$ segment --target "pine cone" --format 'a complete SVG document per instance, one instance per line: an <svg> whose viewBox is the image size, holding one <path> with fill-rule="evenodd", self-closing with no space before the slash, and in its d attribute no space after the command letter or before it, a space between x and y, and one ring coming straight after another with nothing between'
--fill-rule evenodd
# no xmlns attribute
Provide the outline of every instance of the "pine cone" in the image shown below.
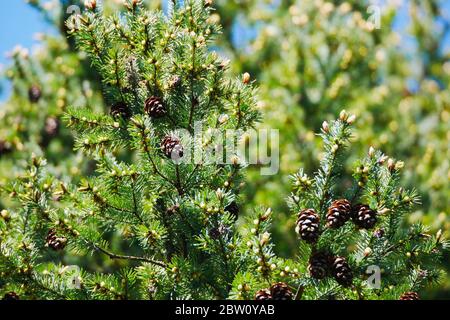
<svg viewBox="0 0 450 320"><path fill-rule="evenodd" d="M174 75L170 77L169 82L169 88L173 89L174 88L178 87L181 83L181 78L179 76L175 75Z"/></svg>
<svg viewBox="0 0 450 320"><path fill-rule="evenodd" d="M400 296L399 300L420 300L418 293L414 292L405 292Z"/></svg>
<svg viewBox="0 0 450 320"><path fill-rule="evenodd" d="M227 228L221 223L216 227L212 227L208 232L210 237L215 240L219 239L219 238L227 232Z"/></svg>
<svg viewBox="0 0 450 320"><path fill-rule="evenodd" d="M67 238L57 236L56 231L55 229L50 229L47 235L46 240L46 245L55 251L59 251L64 249L67 243Z"/></svg>
<svg viewBox="0 0 450 320"><path fill-rule="evenodd" d="M32 85L29 89L28 93L29 99L29 100L31 103L35 103L39 102L40 98L41 98L42 94L40 87L36 85Z"/></svg>
<svg viewBox="0 0 450 320"><path fill-rule="evenodd" d="M373 210L367 205L361 204L357 204L353 209L352 217L353 221L358 227L366 229L370 229L374 227L377 221L377 213Z"/></svg>
<svg viewBox="0 0 450 320"><path fill-rule="evenodd" d="M176 160L182 157L183 157L183 147L179 138L172 136L169 135L164 138L161 143L161 149L165 156L172 159Z"/></svg>
<svg viewBox="0 0 450 320"><path fill-rule="evenodd" d="M337 282L343 286L348 286L352 285L353 275L352 271L345 258L341 257L335 257L332 266L332 272L334 277Z"/></svg>
<svg viewBox="0 0 450 320"><path fill-rule="evenodd" d="M318 279L322 279L326 277L328 275L329 271L330 262L332 258L329 253L325 252L317 252L312 254L309 260L309 264L308 269L310 273L311 277Z"/></svg>
<svg viewBox="0 0 450 320"><path fill-rule="evenodd" d="M0 156L10 153L12 151L11 144L9 142L2 140L0 140Z"/></svg>
<svg viewBox="0 0 450 320"><path fill-rule="evenodd" d="M124 119L126 119L130 117L131 115L131 113L127 105L123 102L118 102L111 106L110 111L111 116L112 116L115 118L121 117Z"/></svg>
<svg viewBox="0 0 450 320"><path fill-rule="evenodd" d="M18 294L14 292L11 291L11 292L6 293L3 298L3 300L11 301L14 300L20 300L20 298Z"/></svg>
<svg viewBox="0 0 450 320"><path fill-rule="evenodd" d="M300 237L302 239L309 243L314 243L318 241L319 235L319 217L316 213L314 209L306 209L301 211L298 215L298 219L297 219L295 231Z"/></svg>
<svg viewBox="0 0 450 320"><path fill-rule="evenodd" d="M262 301L268 300L272 300L272 297L269 289L262 289L258 291L257 291L255 295L255 300Z"/></svg>
<svg viewBox="0 0 450 320"><path fill-rule="evenodd" d="M45 133L46 133L48 137L52 138L56 136L58 133L60 126L59 120L55 117L48 117L45 122Z"/></svg>
<svg viewBox="0 0 450 320"><path fill-rule="evenodd" d="M161 98L154 96L148 98L145 102L144 110L146 114L153 118L159 118L163 117L166 113L167 111L164 103Z"/></svg>
<svg viewBox="0 0 450 320"><path fill-rule="evenodd" d="M286 283L280 282L273 284L270 289L270 293L272 297L272 300L292 300L293 298L293 294L289 287Z"/></svg>
<svg viewBox="0 0 450 320"><path fill-rule="evenodd" d="M231 203L224 208L224 210L230 214L235 220L238 218L239 212L239 207L236 201L232 201Z"/></svg>
<svg viewBox="0 0 450 320"><path fill-rule="evenodd" d="M180 208L179 204L176 204L166 209L166 214L169 215L174 215Z"/></svg>
<svg viewBox="0 0 450 320"><path fill-rule="evenodd" d="M328 227L334 229L338 228L342 226L350 219L351 215L351 205L349 201L345 199L341 199L339 200L335 200L331 205L328 210L326 217Z"/></svg>

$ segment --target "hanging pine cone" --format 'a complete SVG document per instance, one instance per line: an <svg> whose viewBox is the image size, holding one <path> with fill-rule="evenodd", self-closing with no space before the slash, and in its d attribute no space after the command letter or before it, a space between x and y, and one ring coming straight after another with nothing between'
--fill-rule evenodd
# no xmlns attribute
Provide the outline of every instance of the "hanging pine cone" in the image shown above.
<svg viewBox="0 0 450 320"><path fill-rule="evenodd" d="M161 98L154 96L148 98L145 102L144 110L146 114L153 118L159 118L163 117L166 113L167 112L166 107L164 103Z"/></svg>
<svg viewBox="0 0 450 320"><path fill-rule="evenodd" d="M56 231L55 229L50 229L47 235L46 240L46 245L55 251L59 251L64 249L67 243L67 238L57 236Z"/></svg>
<svg viewBox="0 0 450 320"><path fill-rule="evenodd" d="M52 138L56 136L58 133L60 127L60 123L58 119L55 117L48 117L45 122L45 126L44 128L47 135L47 136Z"/></svg>
<svg viewBox="0 0 450 320"><path fill-rule="evenodd" d="M328 227L334 229L338 228L342 226L350 219L351 215L351 205L349 201L345 199L334 200L328 210L326 217Z"/></svg>
<svg viewBox="0 0 450 320"><path fill-rule="evenodd" d="M400 296L399 300L420 300L418 293L414 292L405 292Z"/></svg>
<svg viewBox="0 0 450 320"><path fill-rule="evenodd" d="M272 297L269 289L262 289L258 291L257 291L255 295L255 300L262 301L268 300L272 300Z"/></svg>
<svg viewBox="0 0 450 320"><path fill-rule="evenodd" d="M286 283L280 282L273 284L270 289L270 295L272 296L272 300L292 300L293 298L293 294L289 287Z"/></svg>
<svg viewBox="0 0 450 320"><path fill-rule="evenodd" d="M183 157L183 147L181 143L180 139L174 136L168 135L162 140L161 145L161 149L165 156L172 159L176 160L182 157Z"/></svg>
<svg viewBox="0 0 450 320"><path fill-rule="evenodd" d="M358 204L353 208L352 217L353 221L358 227L366 229L370 229L374 227L377 221L377 213L373 210L367 205L362 204Z"/></svg>
<svg viewBox="0 0 450 320"><path fill-rule="evenodd" d="M326 277L328 275L329 271L330 262L332 258L329 253L325 252L317 252L312 254L309 260L308 270L309 270L311 277L318 279L322 279Z"/></svg>
<svg viewBox="0 0 450 320"><path fill-rule="evenodd" d="M170 216L171 215L175 215L173 214L177 213L180 208L179 204L176 204L166 209L166 214Z"/></svg>
<svg viewBox="0 0 450 320"><path fill-rule="evenodd" d="M42 95L42 92L39 86L35 85L32 85L29 89L28 94L30 103L37 103L40 99Z"/></svg>
<svg viewBox="0 0 450 320"><path fill-rule="evenodd" d="M230 214L234 219L235 221L238 217L239 213L239 207L236 201L232 201L231 203L224 208L224 210Z"/></svg>
<svg viewBox="0 0 450 320"><path fill-rule="evenodd" d="M14 292L11 291L11 292L6 293L3 298L3 300L11 301L14 300L20 300L20 298L18 294Z"/></svg>
<svg viewBox="0 0 450 320"><path fill-rule="evenodd" d="M115 118L121 117L124 119L126 119L130 117L131 115L131 113L127 105L123 102L118 102L111 106L110 111L111 116L112 116Z"/></svg>
<svg viewBox="0 0 450 320"><path fill-rule="evenodd" d="M0 156L10 153L12 150L11 144L9 142L2 140L0 140Z"/></svg>
<svg viewBox="0 0 450 320"><path fill-rule="evenodd" d="M316 213L314 209L306 209L301 211L298 215L298 219L297 219L295 231L300 237L302 239L309 243L314 243L318 241L319 235L319 217Z"/></svg>
<svg viewBox="0 0 450 320"><path fill-rule="evenodd" d="M343 286L348 286L352 285L353 275L352 271L345 258L341 257L335 257L331 267L333 275L336 281Z"/></svg>

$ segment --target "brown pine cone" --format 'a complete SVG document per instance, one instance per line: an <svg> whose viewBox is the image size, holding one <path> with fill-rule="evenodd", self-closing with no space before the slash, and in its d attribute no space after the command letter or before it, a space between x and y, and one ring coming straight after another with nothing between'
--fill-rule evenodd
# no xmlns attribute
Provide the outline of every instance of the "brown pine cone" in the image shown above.
<svg viewBox="0 0 450 320"><path fill-rule="evenodd" d="M373 232L373 236L378 239L382 238L383 237L385 233L384 229L377 229Z"/></svg>
<svg viewBox="0 0 450 320"><path fill-rule="evenodd" d="M328 227L334 229L338 228L342 226L350 219L351 215L351 205L349 201L345 199L334 200L329 208L326 217L326 222Z"/></svg>
<svg viewBox="0 0 450 320"><path fill-rule="evenodd" d="M352 217L353 221L359 228L370 229L374 227L377 221L377 213L373 210L367 205L362 204L358 204L353 208L352 213Z"/></svg>
<svg viewBox="0 0 450 320"><path fill-rule="evenodd" d="M130 109L128 107L124 102L118 102L111 106L110 111L111 116L115 118L121 117L124 119L128 119L131 115Z"/></svg>
<svg viewBox="0 0 450 320"><path fill-rule="evenodd" d="M169 88L173 89L174 88L178 87L181 83L181 78L179 76L175 75L174 75L170 77L169 82Z"/></svg>
<svg viewBox="0 0 450 320"><path fill-rule="evenodd" d="M56 136L58 134L60 126L60 124L59 120L55 117L48 117L45 122L45 132L47 135L47 136L52 138Z"/></svg>
<svg viewBox="0 0 450 320"><path fill-rule="evenodd" d="M50 229L47 235L46 240L46 245L55 251L59 251L64 249L67 243L67 238L65 237L61 237L57 236L56 231L55 229Z"/></svg>
<svg viewBox="0 0 450 320"><path fill-rule="evenodd" d="M305 209L299 212L295 230L299 237L309 243L313 243L317 242L320 234L319 227L319 217L316 213L314 209Z"/></svg>
<svg viewBox="0 0 450 320"><path fill-rule="evenodd" d="M269 289L262 289L258 291L257 291L255 295L255 300L263 301L268 300L272 300L272 297Z"/></svg>
<svg viewBox="0 0 450 320"><path fill-rule="evenodd" d="M221 223L216 227L212 227L208 232L210 237L215 240L219 239L223 235L227 232L227 230L226 226Z"/></svg>
<svg viewBox="0 0 450 320"><path fill-rule="evenodd" d="M405 292L400 296L399 300L420 300L418 293L414 292Z"/></svg>
<svg viewBox="0 0 450 320"><path fill-rule="evenodd" d="M178 159L182 157L183 157L183 151L184 153L183 147L179 138L174 136L169 135L165 137L164 138L161 143L161 149L165 156L171 159L177 160Z"/></svg>
<svg viewBox="0 0 450 320"><path fill-rule="evenodd" d="M176 204L166 209L166 214L169 215L173 215L178 212L178 211L180 208L179 204Z"/></svg>
<svg viewBox="0 0 450 320"><path fill-rule="evenodd" d="M332 261L332 258L330 254L326 252L317 252L312 254L309 260L308 270L309 270L311 277L318 279L322 279L326 277L328 275L329 271L330 261Z"/></svg>
<svg viewBox="0 0 450 320"><path fill-rule="evenodd" d="M331 267L333 275L336 281L343 286L347 287L351 285L353 280L353 275L352 271L345 258L341 257L336 257L333 262L332 267Z"/></svg>
<svg viewBox="0 0 450 320"><path fill-rule="evenodd" d="M11 291L11 292L6 293L3 298L3 300L11 301L14 300L20 300L20 298L18 294L14 292Z"/></svg>
<svg viewBox="0 0 450 320"><path fill-rule="evenodd" d="M42 92L39 86L35 85L33 85L29 88L28 92L29 100L32 103L38 103L42 95Z"/></svg>
<svg viewBox="0 0 450 320"><path fill-rule="evenodd" d="M280 282L273 284L270 289L270 293L272 297L272 300L292 300L293 298L293 294L289 287L286 283Z"/></svg>
<svg viewBox="0 0 450 320"><path fill-rule="evenodd" d="M166 113L167 112L166 107L164 103L161 98L155 96L151 96L153 97L150 97L145 101L144 110L146 114L153 118L159 118L163 117Z"/></svg>

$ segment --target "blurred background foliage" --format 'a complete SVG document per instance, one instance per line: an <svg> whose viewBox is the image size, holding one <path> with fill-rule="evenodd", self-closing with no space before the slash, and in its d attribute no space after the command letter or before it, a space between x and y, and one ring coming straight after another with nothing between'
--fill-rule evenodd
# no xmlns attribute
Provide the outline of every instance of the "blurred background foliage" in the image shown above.
<svg viewBox="0 0 450 320"><path fill-rule="evenodd" d="M240 200L242 215L260 205L272 206L276 215L273 233L278 255L296 256L297 242L294 231L295 218L290 215L285 200L290 192L289 176L301 167L315 169L319 140L316 135L323 120L332 119L344 108L358 116L353 146L362 155L371 145L406 163L404 185L418 189L423 203L411 217L411 221L422 220L436 231L441 228L447 231L450 224L450 90L449 86L450 68L449 35L450 5L444 0L379 1L377 6L373 1L273 0L215 0L216 13L210 17L222 23L223 33L217 41L216 51L233 61L232 70L237 73L249 72L259 86L259 106L265 117L260 127L278 129L280 134L280 171L274 176L261 176L258 166L250 167L245 188ZM10 54L10 63L4 74L12 84L11 96L0 105L0 183L4 184L20 175L22 161L29 159L31 151L49 159L51 172L64 181L77 182L82 175L92 174L92 163L85 163L81 156L72 151L72 136L60 119L67 106L87 106L108 112L110 106L104 100L97 76L86 57L77 52L71 39L67 37L64 21L68 18L67 8L71 5L81 5L80 1L28 1L57 32L47 35L39 35L40 47L32 52L18 46ZM450 279L439 288L427 293L428 297L450 298ZM105 11L121 10L121 1L104 1ZM167 10L167 1L145 1L149 7ZM9 196L1 193L0 208L11 206ZM30 99L30 89L39 89L39 99ZM344 183L340 188L345 189L349 186ZM349 165L356 159L348 158ZM449 272L450 263L445 266Z"/></svg>

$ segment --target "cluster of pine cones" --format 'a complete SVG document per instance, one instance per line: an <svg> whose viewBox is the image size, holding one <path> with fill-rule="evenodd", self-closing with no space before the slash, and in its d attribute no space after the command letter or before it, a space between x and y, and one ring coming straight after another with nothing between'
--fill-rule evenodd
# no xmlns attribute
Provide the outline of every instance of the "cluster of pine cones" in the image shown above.
<svg viewBox="0 0 450 320"><path fill-rule="evenodd" d="M308 270L309 270L311 277L318 279L323 279L328 276L333 276L336 281L343 286L347 287L351 285L353 280L353 273L348 263L344 257L336 257L327 252L322 251L320 252L316 252L312 254L309 260Z"/></svg>
<svg viewBox="0 0 450 320"><path fill-rule="evenodd" d="M352 219L353 223L360 228L369 229L373 228L377 221L377 213L367 205L363 204L358 204L353 207L347 199L334 200L329 208L326 215L326 224L328 228L336 229L344 225L348 220ZM299 212L296 224L296 231L300 238L309 243L316 243L320 235L320 220L319 216L314 209L305 209Z"/></svg>
<svg viewBox="0 0 450 320"><path fill-rule="evenodd" d="M287 284L283 282L280 282L273 284L270 288L262 289L256 292L255 299L256 300L293 300L294 296L291 290Z"/></svg>

